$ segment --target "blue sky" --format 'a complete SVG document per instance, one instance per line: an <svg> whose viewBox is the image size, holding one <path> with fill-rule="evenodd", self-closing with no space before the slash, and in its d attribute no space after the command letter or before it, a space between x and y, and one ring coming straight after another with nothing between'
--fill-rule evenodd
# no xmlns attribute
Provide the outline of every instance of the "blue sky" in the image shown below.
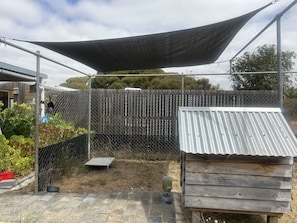
<svg viewBox="0 0 297 223"><path fill-rule="evenodd" d="M238 1L230 0L151 0L147 1L133 0L15 0L11 1L1 1L0 14L0 37L34 51L40 50L41 54L71 66L87 73L94 73L95 71L79 63L40 47L11 40L18 39L44 41L74 41L115 38L171 31L205 25L229 19L247 13L271 2L271 0L242 0ZM234 55L256 34L283 9L294 0L281 0L254 16L233 40L215 64L200 66L164 69L168 71L173 71L183 73L220 73L228 71L228 60ZM297 36L295 25L297 18L297 6L295 6L282 18L282 50L291 50L297 52L297 47L295 43ZM30 55L0 44L0 61L35 70L36 65L35 58ZM82 75L43 60L41 60L41 71L49 76L48 83L54 85L62 83L68 78ZM265 44L276 44L276 31L275 25L270 28L245 50L254 51L257 46ZM215 83L222 83L221 76L210 79Z"/></svg>

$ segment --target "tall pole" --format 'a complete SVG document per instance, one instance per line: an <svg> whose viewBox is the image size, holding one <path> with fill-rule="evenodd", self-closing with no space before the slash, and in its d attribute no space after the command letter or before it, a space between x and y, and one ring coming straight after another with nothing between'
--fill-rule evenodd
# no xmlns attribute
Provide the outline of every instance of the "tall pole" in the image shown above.
<svg viewBox="0 0 297 223"><path fill-rule="evenodd" d="M280 13L268 24L255 36L239 51L231 58L231 61L236 57L247 47L255 40L265 31L276 21L280 20L280 17L284 14L290 9L297 3L297 0L294 0L293 2Z"/></svg>
<svg viewBox="0 0 297 223"><path fill-rule="evenodd" d="M89 161L91 157L91 135L90 137L91 133L91 76L89 76L88 81L88 157Z"/></svg>
<svg viewBox="0 0 297 223"><path fill-rule="evenodd" d="M40 90L41 88L40 96L41 94L40 98L41 96L40 101L40 117L43 117L45 114L46 113L45 108L45 92L44 85L42 83L42 77L40 80Z"/></svg>
<svg viewBox="0 0 297 223"><path fill-rule="evenodd" d="M279 106L282 111L283 107L283 79L281 58L281 17L279 16L277 20L277 68L278 92L278 96Z"/></svg>
<svg viewBox="0 0 297 223"><path fill-rule="evenodd" d="M39 166L39 151L38 147L39 147L38 141L39 137L39 126L40 108L40 53L38 50L36 53L36 92L35 111L35 131L34 135L35 147L35 193L38 193L38 184Z"/></svg>
<svg viewBox="0 0 297 223"><path fill-rule="evenodd" d="M182 100L182 104L180 105L184 106L184 74L182 74L181 78L182 82L181 80L181 86Z"/></svg>

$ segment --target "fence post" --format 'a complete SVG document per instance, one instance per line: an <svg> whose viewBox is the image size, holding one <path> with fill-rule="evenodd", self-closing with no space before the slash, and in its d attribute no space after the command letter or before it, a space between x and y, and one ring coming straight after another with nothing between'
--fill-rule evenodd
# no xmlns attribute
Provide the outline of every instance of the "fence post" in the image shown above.
<svg viewBox="0 0 297 223"><path fill-rule="evenodd" d="M41 52L37 51L36 56L36 92L35 111L35 136L34 134L35 146L35 193L38 193L38 184L39 166L39 147L38 141L39 139L39 121L40 113L39 115L40 109L40 53Z"/></svg>
<svg viewBox="0 0 297 223"><path fill-rule="evenodd" d="M181 83L181 87L182 101L181 106L184 106L184 74L181 75L181 81L182 79Z"/></svg>
<svg viewBox="0 0 297 223"><path fill-rule="evenodd" d="M91 143L91 136L90 138L91 130L91 89L92 91L91 86L91 76L89 76L88 81L88 138L87 142L88 146L88 159L90 160Z"/></svg>
<svg viewBox="0 0 297 223"><path fill-rule="evenodd" d="M278 94L279 106L282 111L283 109L283 75L282 71L281 54L281 17L279 16L277 20L277 67L278 79L277 77L278 83Z"/></svg>

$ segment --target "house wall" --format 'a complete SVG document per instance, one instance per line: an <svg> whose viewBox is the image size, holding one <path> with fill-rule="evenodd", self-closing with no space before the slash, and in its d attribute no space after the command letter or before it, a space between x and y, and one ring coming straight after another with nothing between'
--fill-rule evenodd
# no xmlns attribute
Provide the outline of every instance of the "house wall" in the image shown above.
<svg viewBox="0 0 297 223"><path fill-rule="evenodd" d="M183 191L182 201L185 207L212 212L253 213L272 215L280 215L291 211L292 189L292 173L293 157L263 157L241 156L213 155L196 155L183 153L181 159L181 184Z"/></svg>
<svg viewBox="0 0 297 223"><path fill-rule="evenodd" d="M20 83L16 82L6 82L8 83L4 83L0 84L0 91L2 92L6 92L7 94L7 98L3 101L5 101L5 107L12 107L13 103L16 102L20 104L22 103L33 104L35 103L35 98L36 96L34 91L33 93L30 89L31 85L29 84Z"/></svg>

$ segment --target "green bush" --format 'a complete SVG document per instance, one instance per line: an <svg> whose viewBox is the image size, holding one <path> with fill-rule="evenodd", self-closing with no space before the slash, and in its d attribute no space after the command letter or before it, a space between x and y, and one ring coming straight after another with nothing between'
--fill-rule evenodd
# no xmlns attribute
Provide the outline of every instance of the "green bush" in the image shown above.
<svg viewBox="0 0 297 223"><path fill-rule="evenodd" d="M20 136L14 135L9 139L9 145L17 149L20 149L23 157L29 156L30 157L34 157L35 153L34 142L33 138L25 138L24 136Z"/></svg>
<svg viewBox="0 0 297 223"><path fill-rule="evenodd" d="M0 158L1 156L0 163L0 170L2 171L6 171L10 170L10 155L12 152L12 147L8 146L9 140L6 139L4 135L0 135L0 149L1 147L0 154Z"/></svg>
<svg viewBox="0 0 297 223"><path fill-rule="evenodd" d="M39 126L39 147L44 147L53 144L61 142L75 137L78 136L78 132L76 131L74 127L69 126L69 127L57 125L53 125L46 123L44 123Z"/></svg>
<svg viewBox="0 0 297 223"><path fill-rule="evenodd" d="M0 125L2 132L6 137L8 139L15 135L23 136L26 138L34 138L35 113L33 107L25 104L19 104L15 103L13 107L5 109L0 113ZM76 128L72 122L66 122L62 117L61 113L57 113L54 115L48 115L49 118L48 123L41 123L39 127L40 131L40 138L47 141L47 145L52 144L75 137L82 134L86 134L87 130L83 128Z"/></svg>
<svg viewBox="0 0 297 223"><path fill-rule="evenodd" d="M61 142L78 136L83 134L87 134L87 130L84 128L80 128L82 127L75 128L74 124L71 122L66 122L66 121L62 119L62 115L59 113L54 114L56 115L50 116L49 115L49 119L48 123L44 123L40 124L39 129L39 146L42 147ZM32 135L35 132L33 131Z"/></svg>
<svg viewBox="0 0 297 223"><path fill-rule="evenodd" d="M1 112L0 124L1 130L2 128L2 133L7 137L5 138L10 139L11 136L16 135L22 135L25 137L30 137L32 126L33 128L34 122L34 111L32 107L28 105L24 104L20 104L14 103L14 107L5 109Z"/></svg>
<svg viewBox="0 0 297 223"><path fill-rule="evenodd" d="M52 125L61 126L63 128L74 128L74 124L71 122L67 122L64 120L63 119L61 114L59 113L55 113L55 115L52 115L50 116L48 124Z"/></svg>
<svg viewBox="0 0 297 223"><path fill-rule="evenodd" d="M34 133L35 114L34 110L31 106L24 104L18 105L16 102L13 107L1 111L1 104L0 107L0 126L4 135L0 135L0 171L14 171L15 174L20 175L25 175L30 172L34 163L34 156L35 152L34 143ZM49 117L48 123L41 123L39 126L39 146L40 148L70 139L82 134L86 134L87 130L83 128L75 128L73 123L64 121L61 114L57 113L54 115Z"/></svg>
<svg viewBox="0 0 297 223"><path fill-rule="evenodd" d="M22 175L22 176L26 175L31 172L32 166L34 162L34 158L32 157L26 156L22 156L21 151L20 149L14 147L9 145L9 140L6 139L4 135L0 135L0 158L1 156L0 163L0 170L3 171L12 171L17 175Z"/></svg>

